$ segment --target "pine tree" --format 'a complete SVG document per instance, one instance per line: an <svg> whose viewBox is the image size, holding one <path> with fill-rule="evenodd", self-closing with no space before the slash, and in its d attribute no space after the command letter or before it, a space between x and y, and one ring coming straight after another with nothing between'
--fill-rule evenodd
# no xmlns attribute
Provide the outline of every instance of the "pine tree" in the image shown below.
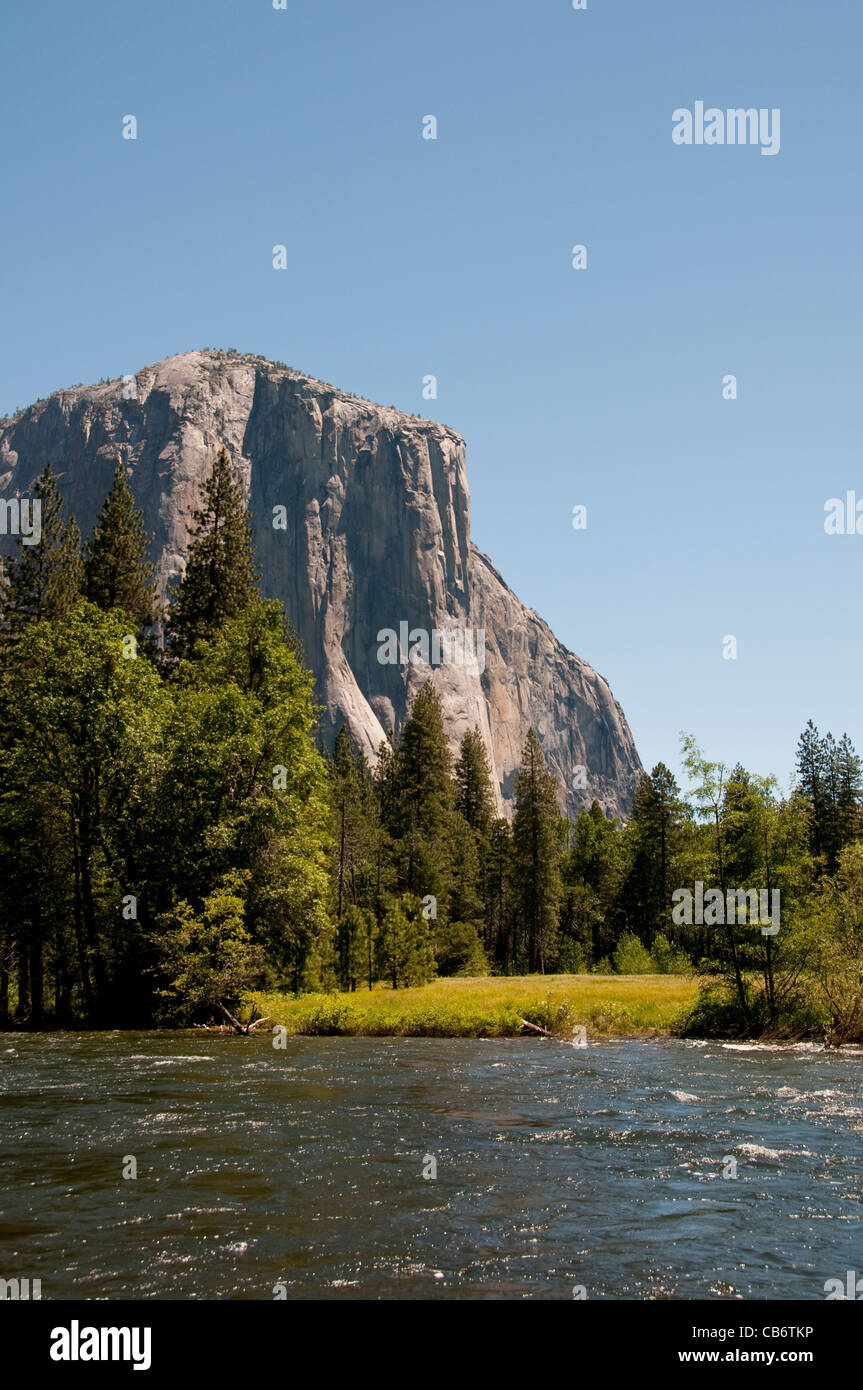
<svg viewBox="0 0 863 1390"><path fill-rule="evenodd" d="M412 895L405 895L391 905L385 916L377 943L380 972L390 978L394 989L404 986L424 984L437 973L428 924L422 917L420 901Z"/></svg>
<svg viewBox="0 0 863 1390"><path fill-rule="evenodd" d="M177 587L170 611L169 628L172 645L178 656L193 656L198 643L213 637L227 620L236 616L258 597L250 521L240 486L234 475L227 452L223 448L216 459L211 476L204 485L204 504L194 514L195 530L191 541L185 575Z"/></svg>
<svg viewBox="0 0 863 1390"><path fill-rule="evenodd" d="M513 834L517 905L524 927L528 971L545 973L546 962L552 954L558 929L561 892L560 861L560 815L557 805L555 779L546 765L537 733L531 727L525 741L520 769L516 776Z"/></svg>
<svg viewBox="0 0 863 1390"><path fill-rule="evenodd" d="M49 461L34 486L34 503L38 503L40 518L39 540L34 544L25 544L23 537L18 537L18 554L9 561L4 596L4 627L9 640L16 642L28 624L39 619L60 621L68 616L79 597L82 574L79 530L73 516L64 523L62 519L62 502L55 475Z"/></svg>
<svg viewBox="0 0 863 1390"><path fill-rule="evenodd" d="M445 897L453 874L452 836L454 811L454 786L451 775L451 762L443 725L443 715L439 696L430 683L426 683L415 697L395 751L392 767L381 769L383 798L386 809L386 828L396 842L394 854L400 890L422 897L430 893L440 900Z"/></svg>
<svg viewBox="0 0 863 1390"><path fill-rule="evenodd" d="M620 888L622 848L618 821L610 821L595 798L589 811L580 813L571 836L572 844L563 866L563 877L566 888L565 910L571 936L582 945L589 945L590 953L596 963L611 953L614 942L614 927L627 919Z"/></svg>
<svg viewBox="0 0 863 1390"><path fill-rule="evenodd" d="M399 741L397 760L397 815L400 825L394 828L404 830L412 825L434 834L440 830L444 813L453 806L454 799L451 775L451 761L443 726L443 714L439 694L428 681L419 691L413 702Z"/></svg>
<svg viewBox="0 0 863 1390"><path fill-rule="evenodd" d="M505 973L513 973L515 954L511 905L512 853L512 832L510 824L505 818L496 818L491 825L484 867L485 932L486 949Z"/></svg>
<svg viewBox="0 0 863 1390"><path fill-rule="evenodd" d="M665 933L671 922L670 883L671 863L678 847L680 818L682 811L677 783L666 765L659 762L650 775L642 775L635 792L632 816L625 832L632 847L633 859L622 892L621 906L627 924L634 928L648 947L657 933Z"/></svg>
<svg viewBox="0 0 863 1390"><path fill-rule="evenodd" d="M856 796L853 746L849 744L843 753L829 732L823 739L810 719L799 741L797 753L798 787L810 805L810 842L812 853L828 874L835 873L843 841L842 820L847 818L850 807L848 797ZM840 790L844 774L846 791ZM840 799L846 804L840 810Z"/></svg>
<svg viewBox="0 0 863 1390"><path fill-rule="evenodd" d="M335 914L337 926L337 967L343 989L354 988L357 975L355 963L357 931L366 942L367 932L363 910L375 907L376 857L378 834L375 800L365 756L354 745L343 723L337 733L332 761L330 767Z"/></svg>
<svg viewBox="0 0 863 1390"><path fill-rule="evenodd" d="M472 830L484 837L488 836L495 810L491 784L491 772L485 744L478 728L466 731L461 741L459 757L455 768L456 788L456 807Z"/></svg>
<svg viewBox="0 0 863 1390"><path fill-rule="evenodd" d="M136 508L123 464L118 464L111 489L105 501L85 551L84 572L85 597L105 611L118 609L130 614L140 629L150 626L156 619L153 579L154 566L147 561L148 540L144 531L142 514Z"/></svg>
<svg viewBox="0 0 863 1390"><path fill-rule="evenodd" d="M863 765L847 733L844 733L837 747L838 783L837 809L839 824L840 843L843 848L852 841L860 837L860 811L863 794Z"/></svg>

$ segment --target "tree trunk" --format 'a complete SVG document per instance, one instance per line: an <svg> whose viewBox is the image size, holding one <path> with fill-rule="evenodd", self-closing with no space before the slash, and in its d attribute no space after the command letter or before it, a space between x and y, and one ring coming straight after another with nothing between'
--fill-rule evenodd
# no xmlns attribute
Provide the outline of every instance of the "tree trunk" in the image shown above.
<svg viewBox="0 0 863 1390"><path fill-rule="evenodd" d="M94 1015L94 1001L82 921L80 881L80 854L77 834L73 821L72 828L73 868L74 878L73 923L78 963L87 1018L87 1022L92 1022Z"/></svg>
<svg viewBox="0 0 863 1390"><path fill-rule="evenodd" d="M21 1022L28 1018L30 1011L29 951L27 941L21 933L17 945L17 988L18 994L17 1017Z"/></svg>
<svg viewBox="0 0 863 1390"><path fill-rule="evenodd" d="M44 1017L44 978L42 928L41 923L37 921L33 925L30 938L29 960L31 1004L30 1021L33 1027L41 1027Z"/></svg>
<svg viewBox="0 0 863 1390"><path fill-rule="evenodd" d="M4 933L3 939L0 945L0 1028L7 1028L9 1019L9 972L8 968L10 945L10 939L8 933Z"/></svg>

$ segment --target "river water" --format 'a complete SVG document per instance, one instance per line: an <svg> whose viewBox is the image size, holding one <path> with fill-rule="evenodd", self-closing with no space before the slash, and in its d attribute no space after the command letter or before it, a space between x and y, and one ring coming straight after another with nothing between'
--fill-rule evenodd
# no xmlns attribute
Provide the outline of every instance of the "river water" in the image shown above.
<svg viewBox="0 0 863 1390"><path fill-rule="evenodd" d="M43 1298L558 1298L671 1299L824 1299L824 1281L863 1271L863 1055L856 1049L836 1056L812 1046L756 1048L666 1040L622 1040L579 1048L559 1041L303 1038L277 1051L269 1038L127 1032L108 1034L0 1035L0 1277L41 1278Z"/></svg>

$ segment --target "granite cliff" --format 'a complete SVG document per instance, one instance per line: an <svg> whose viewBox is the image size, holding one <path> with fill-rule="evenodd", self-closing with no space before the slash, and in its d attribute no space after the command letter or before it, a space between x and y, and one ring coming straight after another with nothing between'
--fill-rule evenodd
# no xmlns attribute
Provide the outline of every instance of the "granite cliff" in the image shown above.
<svg viewBox="0 0 863 1390"><path fill-rule="evenodd" d="M532 723L561 785L560 806L571 814L598 800L608 813L627 815L641 768L629 727L604 678L559 643L543 620L514 596L490 561L471 543L464 440L450 428L368 402L261 357L207 350L181 354L114 382L58 391L0 423L0 494L26 496L48 458L58 475L66 504L87 535L107 493L117 461L123 461L150 533L160 590L183 571L192 513L217 450L227 448L247 492L264 594L281 598L303 641L306 656L315 673L324 735L330 742L342 719L372 761L386 731L399 729L414 691L430 676L440 692L453 748L467 727L479 725L487 745L502 809L509 811L523 738ZM484 661L451 659L433 667L381 660L381 630L420 632L484 633ZM572 787L576 767L584 767L584 789Z"/></svg>

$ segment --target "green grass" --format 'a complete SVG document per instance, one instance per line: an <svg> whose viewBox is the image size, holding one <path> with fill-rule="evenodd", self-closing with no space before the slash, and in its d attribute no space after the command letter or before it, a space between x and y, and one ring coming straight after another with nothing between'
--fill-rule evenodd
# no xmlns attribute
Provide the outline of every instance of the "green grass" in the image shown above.
<svg viewBox="0 0 863 1390"><path fill-rule="evenodd" d="M670 1034L680 1026L681 1016L693 1006L700 983L695 977L667 975L610 976L562 975L548 976L445 978L421 987L395 990L382 985L352 993L292 995L272 993L255 996L259 1011L294 1034L378 1036L491 1037L516 1036L522 1032L521 1017L561 1036L571 1035L574 1025L585 1025L588 1036L650 1036Z"/></svg>

